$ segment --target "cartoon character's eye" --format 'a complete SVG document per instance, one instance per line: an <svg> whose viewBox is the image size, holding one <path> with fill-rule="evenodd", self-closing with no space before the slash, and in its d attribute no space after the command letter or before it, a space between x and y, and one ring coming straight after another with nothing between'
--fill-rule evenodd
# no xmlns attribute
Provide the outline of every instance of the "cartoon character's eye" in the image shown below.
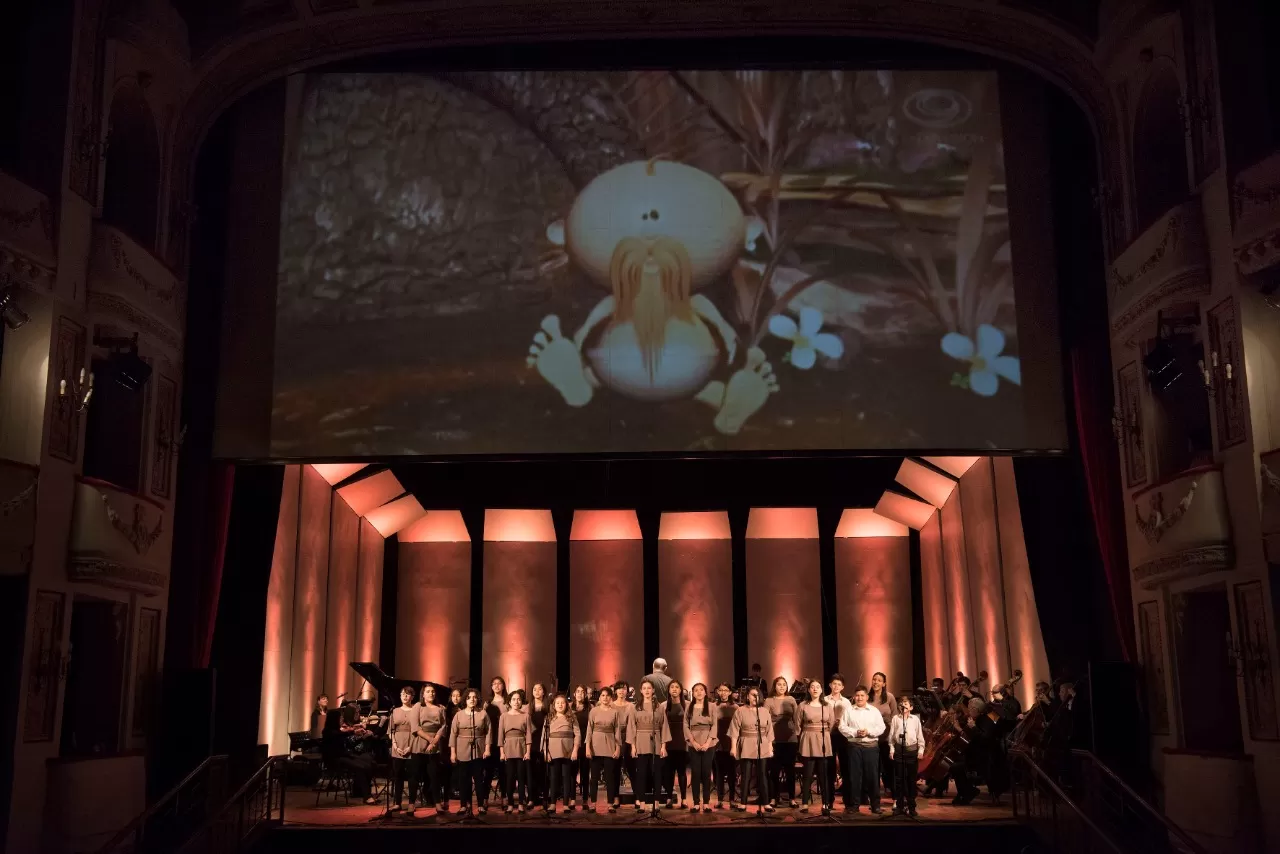
<svg viewBox="0 0 1280 854"><path fill-rule="evenodd" d="M659 214L656 209L652 209L649 213L649 219L655 221L659 219Z"/></svg>

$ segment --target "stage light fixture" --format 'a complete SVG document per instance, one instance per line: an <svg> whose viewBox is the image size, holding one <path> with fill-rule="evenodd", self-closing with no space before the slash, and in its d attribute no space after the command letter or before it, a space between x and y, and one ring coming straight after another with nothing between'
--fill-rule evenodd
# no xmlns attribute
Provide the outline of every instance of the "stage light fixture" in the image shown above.
<svg viewBox="0 0 1280 854"><path fill-rule="evenodd" d="M0 315L6 327L15 330L25 325L30 321L30 317L17 305L14 287L6 287L0 290Z"/></svg>

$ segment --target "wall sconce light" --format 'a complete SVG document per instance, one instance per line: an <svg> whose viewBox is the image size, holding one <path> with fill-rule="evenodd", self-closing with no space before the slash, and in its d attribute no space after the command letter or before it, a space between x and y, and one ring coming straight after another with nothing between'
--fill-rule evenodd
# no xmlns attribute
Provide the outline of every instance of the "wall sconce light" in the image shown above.
<svg viewBox="0 0 1280 854"><path fill-rule="evenodd" d="M69 385L66 379L60 379L58 403L59 407L73 407L76 413L82 412L89 406L94 389L94 373L89 373L82 367L79 372L78 379L74 380Z"/></svg>
<svg viewBox="0 0 1280 854"><path fill-rule="evenodd" d="M16 301L16 289L12 287L4 287L0 292L0 316L7 328L15 330L30 322L30 318L18 305Z"/></svg>
<svg viewBox="0 0 1280 854"><path fill-rule="evenodd" d="M1233 366L1229 361L1221 362L1218 351L1211 351L1210 356L1210 364L1207 368L1204 359L1198 360L1198 365L1206 391L1211 395L1215 393L1214 375L1220 372L1225 382L1229 383L1233 382Z"/></svg>

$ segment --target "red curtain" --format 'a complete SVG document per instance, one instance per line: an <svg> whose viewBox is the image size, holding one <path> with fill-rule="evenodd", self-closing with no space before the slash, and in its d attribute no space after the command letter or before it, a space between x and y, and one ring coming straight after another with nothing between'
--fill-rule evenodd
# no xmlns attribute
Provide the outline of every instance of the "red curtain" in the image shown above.
<svg viewBox="0 0 1280 854"><path fill-rule="evenodd" d="M1114 404L1110 395L1111 384L1109 355L1104 341L1101 346L1078 346L1071 349L1071 369L1077 436L1096 533L1121 655L1126 662L1133 661L1132 650L1134 629L1119 461L1111 421Z"/></svg>
<svg viewBox="0 0 1280 854"><path fill-rule="evenodd" d="M205 669L210 667L226 550L234 487L235 468L231 463L215 462L209 465L206 498L205 530L202 539L206 546L199 558L203 564L197 576L199 580L195 612L196 624L193 628L194 657L198 667Z"/></svg>

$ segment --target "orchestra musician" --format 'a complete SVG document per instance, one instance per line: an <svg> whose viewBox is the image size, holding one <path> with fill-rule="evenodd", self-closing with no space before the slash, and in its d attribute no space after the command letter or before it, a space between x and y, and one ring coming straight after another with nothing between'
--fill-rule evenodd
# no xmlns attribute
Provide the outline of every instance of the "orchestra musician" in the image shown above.
<svg viewBox="0 0 1280 854"><path fill-rule="evenodd" d="M311 713L310 720L310 724L309 737L313 739L322 738L326 723L329 703L329 698L327 694L321 693L316 698L315 705Z"/></svg>
<svg viewBox="0 0 1280 854"><path fill-rule="evenodd" d="M772 680L773 693L763 702L772 719L773 739L773 755L769 777L769 806L796 806L795 795L795 767L798 744L798 738L794 724L798 708L796 700L789 693L790 686L787 678L781 675Z"/></svg>
<svg viewBox="0 0 1280 854"><path fill-rule="evenodd" d="M589 713L586 733L584 737L586 756L590 762L588 803L593 811L596 805L600 778L604 778L610 813L616 813L619 807L618 778L615 774L615 768L622 754L621 742L626 733L627 719L615 707L614 694L608 690L601 690L597 704Z"/></svg>
<svg viewBox="0 0 1280 854"><path fill-rule="evenodd" d="M429 684L423 688L420 702L418 706L417 729L412 747L413 757L417 765L417 779L421 782L422 802L424 806L448 813L448 786L441 760L445 741L448 731L448 717L445 707L436 704L436 688Z"/></svg>
<svg viewBox="0 0 1280 854"><path fill-rule="evenodd" d="M591 710L589 688L580 684L574 688L570 712L574 718L581 735L576 751L575 760L580 801L579 805L581 809L586 810L588 802L587 794L591 778L590 761L585 745L588 720Z"/></svg>
<svg viewBox="0 0 1280 854"><path fill-rule="evenodd" d="M529 715L524 709L524 691L518 688L508 696L508 709L501 714L498 732L499 758L505 768L504 799L504 813L511 814L514 807L521 815L525 812L528 799L527 782L527 767L532 741L532 728Z"/></svg>
<svg viewBox="0 0 1280 854"><path fill-rule="evenodd" d="M460 810L463 815L470 814L472 803L472 787L475 786L479 815L487 813L487 798L482 786L485 779L485 764L491 756L492 733L488 714L480 706L479 691L469 687L464 694L464 707L455 715L450 735L450 759L458 773L460 793Z"/></svg>
<svg viewBox="0 0 1280 854"><path fill-rule="evenodd" d="M890 721L887 742L890 761L894 763L896 775L895 790L896 795L894 813L916 817L917 791L916 781L919 774L919 756L925 751L926 743L920 718L914 713L914 700L909 694L898 700L898 710Z"/></svg>
<svg viewBox="0 0 1280 854"><path fill-rule="evenodd" d="M754 778L757 796L757 806L767 812L773 812L774 808L768 801L768 761L773 751L773 722L768 710L762 707L760 690L752 686L747 693L747 704L737 708L731 720L727 733L731 756L737 760L741 792L734 808L739 811L745 810L749 794L749 787Z"/></svg>
<svg viewBox="0 0 1280 854"><path fill-rule="evenodd" d="M811 803L813 782L816 773L821 797L821 811L823 815L830 815L834 800L832 785L832 775L828 773L827 765L832 761L833 751L832 734L835 727L835 711L823 694L823 689L820 679L810 679L807 688L807 699L797 707L794 729L798 732L798 749L802 762L802 801L799 812L807 813Z"/></svg>
<svg viewBox="0 0 1280 854"><path fill-rule="evenodd" d="M890 797L894 797L893 780L893 766L891 762L888 741L888 729L890 720L898 713L897 698L887 690L887 676L881 672L877 672L872 675L868 704L880 711L885 724L885 731L880 735L879 758L882 781Z"/></svg>
<svg viewBox="0 0 1280 854"><path fill-rule="evenodd" d="M552 700L542 730L543 754L548 764L550 775L547 800L543 804L544 812L556 812L557 793L562 798L567 811L572 812L575 806L575 791L574 770L582 743L582 733L577 719L563 694L557 694Z"/></svg>
<svg viewBox="0 0 1280 854"><path fill-rule="evenodd" d="M389 729L391 761L393 774L391 799L389 811L400 812L406 777L408 781L408 814L414 814L416 806L418 775L418 763L413 760L413 742L420 725L418 709L414 704L414 689L406 685L400 690L401 705L391 712Z"/></svg>
<svg viewBox="0 0 1280 854"><path fill-rule="evenodd" d="M637 812L650 807L657 809L657 796L661 786L662 760L666 758L667 745L671 738L664 704L656 697L653 683L646 681L640 684L640 696L632 712L627 729L626 743L630 745L636 771L636 775L631 777L635 799L634 807Z"/></svg>
<svg viewBox="0 0 1280 854"><path fill-rule="evenodd" d="M848 759L846 784L852 803L852 809L845 810L857 813L862 799L867 801L873 814L881 813L878 770L879 750L879 737L885 727L883 718L878 710L868 704L868 688L860 685L855 689L853 705L845 708L838 727L848 744L846 755Z"/></svg>
<svg viewBox="0 0 1280 854"><path fill-rule="evenodd" d="M717 709L709 701L707 686L702 683L696 683L691 690L692 698L685 711L684 732L689 757L692 797L690 803L690 812L697 812L700 807L703 813L711 813L711 772L717 744Z"/></svg>
<svg viewBox="0 0 1280 854"><path fill-rule="evenodd" d="M717 797L717 809L725 809L727 792L730 805L735 791L736 771L728 731L738 705L732 700L732 690L730 684L722 682L717 686L716 721L716 732L717 738L714 768Z"/></svg>
<svg viewBox="0 0 1280 854"><path fill-rule="evenodd" d="M689 760L689 753L685 725L685 704L683 687L679 680L671 679L667 686L665 708L670 739L667 745L666 756L662 763L665 795L665 806L670 809L674 803L675 809L683 809L687 794L686 772Z"/></svg>

